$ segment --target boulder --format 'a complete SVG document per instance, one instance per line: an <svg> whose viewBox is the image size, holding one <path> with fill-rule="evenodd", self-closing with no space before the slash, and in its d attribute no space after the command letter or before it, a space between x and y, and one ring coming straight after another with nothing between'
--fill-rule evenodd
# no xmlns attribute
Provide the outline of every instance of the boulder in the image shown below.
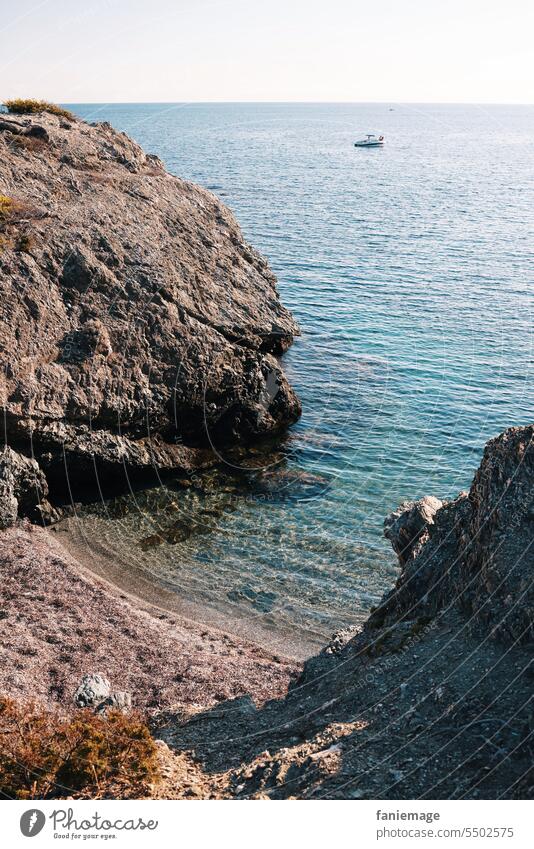
<svg viewBox="0 0 534 849"><path fill-rule="evenodd" d="M38 125L32 124L25 133L26 137L35 138L45 142L49 141L48 133L45 127Z"/></svg>
<svg viewBox="0 0 534 849"><path fill-rule="evenodd" d="M106 713L109 709L120 710L124 712L131 710L132 706L132 694L125 691L115 691L107 698L100 703L97 708L97 713Z"/></svg>
<svg viewBox="0 0 534 849"><path fill-rule="evenodd" d="M82 708L89 707L97 707L109 697L111 693L111 685L108 679L99 674L86 674L83 677L74 695L74 701L77 706Z"/></svg>
<svg viewBox="0 0 534 849"><path fill-rule="evenodd" d="M384 535L391 543L402 565L413 558L419 549L428 530L428 526L433 523L436 512L443 506L443 502L432 496L426 496L415 502L405 502L395 511L390 514L384 521Z"/></svg>

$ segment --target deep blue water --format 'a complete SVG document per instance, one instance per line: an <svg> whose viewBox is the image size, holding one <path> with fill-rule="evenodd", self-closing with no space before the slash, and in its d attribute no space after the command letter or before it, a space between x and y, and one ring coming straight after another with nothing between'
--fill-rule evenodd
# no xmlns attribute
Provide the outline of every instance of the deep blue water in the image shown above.
<svg viewBox="0 0 534 849"><path fill-rule="evenodd" d="M247 238L265 255L278 276L281 297L297 318L304 333L284 359L286 369L303 402L303 418L291 432L283 474L267 490L202 496L193 491L172 500L171 507L139 500L130 517L100 519L98 533L113 546L119 537L141 566L183 595L269 626L308 631L318 643L338 626L357 621L393 581L396 563L382 537L382 518L401 501L431 494L450 498L469 485L486 440L506 427L532 421L534 188L534 107L282 104L151 105L74 106L85 119L109 121L162 158L170 171L209 188L234 210ZM138 540L155 532L168 513L200 517L208 532L143 552ZM385 133L384 149L355 150L352 140L366 132Z"/></svg>

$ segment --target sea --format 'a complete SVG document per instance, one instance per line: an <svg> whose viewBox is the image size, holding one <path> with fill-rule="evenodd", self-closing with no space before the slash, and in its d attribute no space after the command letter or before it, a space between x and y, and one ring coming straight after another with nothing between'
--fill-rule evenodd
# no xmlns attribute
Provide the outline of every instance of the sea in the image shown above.
<svg viewBox="0 0 534 849"><path fill-rule="evenodd" d="M312 653L336 631L362 622L397 578L397 562L383 534L383 518L402 502L431 494L448 500L469 487L486 441L507 427L533 422L534 106L277 103L176 103L172 104L72 104L68 106L88 121L108 121L160 157L170 172L205 186L233 210L247 239L265 255L278 278L280 297L299 322L302 333L282 362L303 404L303 417L268 455L240 460L241 466L208 473L188 486L166 482L157 487L114 496L103 491L101 503L82 508L79 515L87 544L98 539L99 552L135 571L199 617L273 645L301 657ZM368 132L385 135L383 148L356 149L353 142Z"/></svg>

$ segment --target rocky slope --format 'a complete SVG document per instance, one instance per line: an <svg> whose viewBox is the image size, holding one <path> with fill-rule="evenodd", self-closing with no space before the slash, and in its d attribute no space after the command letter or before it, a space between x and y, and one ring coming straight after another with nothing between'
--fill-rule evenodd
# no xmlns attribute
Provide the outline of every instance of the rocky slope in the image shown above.
<svg viewBox="0 0 534 849"><path fill-rule="evenodd" d="M276 359L291 343L299 328L280 303L273 275L263 258L245 242L233 215L211 193L167 173L157 157L146 154L135 142L105 123L93 125L44 113L30 116L3 115L0 124L0 400L4 412L7 441L37 459L51 481L66 463L79 476L92 473L95 459L101 473L126 467L132 471L152 468L187 470L213 461L213 449L266 436L285 427L300 415L300 406Z"/></svg>
<svg viewBox="0 0 534 849"><path fill-rule="evenodd" d="M76 689L83 675L97 672L111 680L118 689L133 694L133 703L138 708L151 710L202 705L206 707L249 693L260 702L283 694L297 668L295 663L282 660L248 642L172 615L147 605L143 607L113 587L84 570L64 549L51 532L25 521L0 533L0 695L36 699L48 706L72 707Z"/></svg>
<svg viewBox="0 0 534 849"><path fill-rule="evenodd" d="M139 609L116 590L87 574L64 550L52 533L25 522L2 532L0 606L0 629L3 633L0 692L19 698L36 696L47 704L74 709L74 696L82 674L98 672L150 714L154 734L160 741L165 780L151 791L158 798L531 798L534 794L532 763L534 744L533 654L534 426L511 429L489 442L469 492L448 503L430 497L403 505L385 521L385 532L400 557L400 578L363 627L336 634L329 645L301 669L245 642L153 609Z"/></svg>
<svg viewBox="0 0 534 849"><path fill-rule="evenodd" d="M290 798L521 798L534 796L532 765L534 727L532 654L534 615L534 427L512 428L489 442L469 492L448 503L432 497L403 505L385 521L385 533L399 556L400 578L361 630L341 633L297 675L297 667L247 643L151 609L138 609L131 600L88 574L46 530L16 520L21 513L38 520L53 517L47 489L65 467L79 479L96 468L101 472L191 469L214 462L219 447L255 439L281 429L299 415L299 405L276 360L298 331L277 297L274 279L262 259L244 243L231 214L210 194L166 174L159 161L107 125L92 126L54 115L0 119L0 290L2 298L0 394L8 443L0 455L0 629L3 633L0 692L19 698L30 696L74 710L74 694L82 673L98 673L148 712L165 754L167 780L155 793L167 797Z"/></svg>
<svg viewBox="0 0 534 849"><path fill-rule="evenodd" d="M510 429L488 444L470 490L449 504L433 498L406 504L386 520L385 532L398 554L402 572L394 589L383 600L361 631L340 632L320 655L310 660L284 700L271 702L259 709L242 699L217 706L188 723L169 714L161 719L158 735L174 749L203 767L203 792L239 798L531 798L534 794L532 763L534 740L533 654L534 596L534 426Z"/></svg>

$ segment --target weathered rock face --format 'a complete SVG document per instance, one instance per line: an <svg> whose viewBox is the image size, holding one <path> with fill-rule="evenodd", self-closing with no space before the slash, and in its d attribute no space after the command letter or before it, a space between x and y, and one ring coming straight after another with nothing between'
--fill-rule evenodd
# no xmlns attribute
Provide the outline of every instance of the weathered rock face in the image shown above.
<svg viewBox="0 0 534 849"><path fill-rule="evenodd" d="M419 799L430 798L533 798L530 741L532 733L532 577L534 573L532 503L534 472L534 427L512 428L489 442L470 491L447 504L431 498L404 504L385 521L385 531L402 561L400 579L363 627L338 632L322 653L306 661L302 675L292 682L287 697L255 710L236 700L194 716L190 723L168 713L160 736L179 753L193 752L207 773L220 776L226 768L234 769L227 791L228 797L247 798Z"/></svg>
<svg viewBox="0 0 534 849"><path fill-rule="evenodd" d="M35 520L48 518L53 511L46 498L48 491L46 479L35 460L22 456L7 446L0 453L0 531L14 524L18 517L26 516Z"/></svg>
<svg viewBox="0 0 534 849"><path fill-rule="evenodd" d="M471 510L470 524L460 542L461 547L464 584L462 602L473 615L501 637L509 641L525 641L534 638L534 426L509 429L486 445L482 462L475 476L469 495Z"/></svg>
<svg viewBox="0 0 534 849"><path fill-rule="evenodd" d="M461 494L455 501L441 504L436 498L403 505L385 521L385 535L391 540L403 569L396 586L369 620L371 627L434 615L448 606L457 604L470 615L470 626L482 626L506 641L527 641L534 636L534 588L532 580L534 562L534 426L510 428L486 445L483 458L469 492Z"/></svg>
<svg viewBox="0 0 534 849"><path fill-rule="evenodd" d="M388 516L384 523L384 535L390 542L399 559L400 563L404 564L414 557L416 553L428 538L428 527L432 524L435 513L443 506L443 502L432 496L426 496L416 502L405 502L395 511Z"/></svg>
<svg viewBox="0 0 534 849"><path fill-rule="evenodd" d="M285 427L300 415L300 406L276 359L291 343L299 328L279 301L274 276L263 258L246 243L232 214L211 193L168 174L157 157L146 155L136 143L107 124L91 125L46 114L26 117L4 115L0 124L0 192L9 202L0 216L0 357L0 403L6 412L8 441L27 445L28 436L45 463L62 462L63 444L74 458L80 455L137 468L155 465L181 469L206 461L205 449L261 437Z"/></svg>

